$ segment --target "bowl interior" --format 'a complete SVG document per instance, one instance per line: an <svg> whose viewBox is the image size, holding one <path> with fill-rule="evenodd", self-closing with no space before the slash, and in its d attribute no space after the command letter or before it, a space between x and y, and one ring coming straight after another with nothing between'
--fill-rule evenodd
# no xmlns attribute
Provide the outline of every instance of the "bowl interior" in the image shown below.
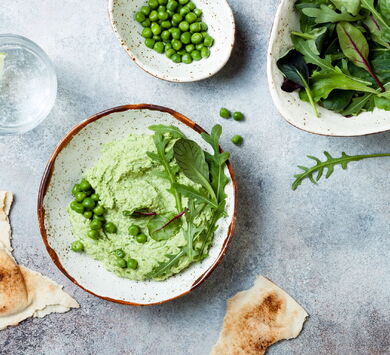
<svg viewBox="0 0 390 355"><path fill-rule="evenodd" d="M297 92L288 93L281 90L281 85L283 81L283 77L276 64L277 60L285 54L292 48L292 43L290 35L291 31L299 31L299 17L297 13L294 9L295 0L282 0L277 12L271 35L268 53L268 80L271 93L274 102L282 116L290 123L298 128L312 133L335 136L354 136L382 132L390 129L390 115L387 111L376 109L372 112L366 112L354 117L345 117L337 113L330 111L319 106L320 117L316 118L309 103L300 100Z"/></svg>
<svg viewBox="0 0 390 355"><path fill-rule="evenodd" d="M153 50L148 48L144 45L144 39L141 35L142 27L134 18L134 13L147 3L145 0L110 0L110 14L113 27L119 39L121 44L136 63L144 70L152 75L165 80L176 82L189 82L204 79L211 76L217 72L225 65L229 58L234 44L235 28L233 13L226 0L196 0L195 3L203 12L203 21L209 26L208 33L215 39L215 43L211 50L211 54L209 58L193 62L189 65L181 63L178 64L174 63L164 55L157 53Z"/></svg>
<svg viewBox="0 0 390 355"><path fill-rule="evenodd" d="M6 35L0 35L0 53L5 53L4 70L0 83L0 135L5 134L13 134L22 133L35 127L46 118L53 106L55 101L57 90L57 80L54 68L50 60L40 47L26 38L20 36L4 34Z"/></svg>
<svg viewBox="0 0 390 355"><path fill-rule="evenodd" d="M195 264L181 273L162 282L149 281L145 282L139 282L121 278L106 270L100 262L96 261L85 255L69 251L69 246L74 239L71 232L71 226L67 216L66 207L71 199L70 189L86 169L94 165L99 156L96 152L99 152L104 143L123 138L132 133L151 133L147 126L158 123L178 126L189 138L195 140L205 149L210 150L196 131L176 119L169 113L156 110L140 109L134 109L108 114L88 124L77 133L73 131L70 135L71 139L63 149L57 148L58 154L51 169L46 176L50 176L43 202L44 214L44 222L40 221L43 234L47 236L48 249L51 256L56 263L67 276L88 291L100 297L119 302L140 305L147 305L159 303L175 298L188 292L199 284L212 270L219 259L224 253L233 229L230 225L234 222L235 196L234 185L232 181L227 185L226 190L228 196L227 205L227 217L221 220L215 236L215 242L210 251L210 256L201 263Z"/></svg>

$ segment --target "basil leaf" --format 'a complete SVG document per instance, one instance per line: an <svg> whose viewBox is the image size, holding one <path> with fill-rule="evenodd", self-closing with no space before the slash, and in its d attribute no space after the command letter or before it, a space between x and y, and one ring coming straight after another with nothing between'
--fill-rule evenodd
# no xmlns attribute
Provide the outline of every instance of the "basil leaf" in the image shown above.
<svg viewBox="0 0 390 355"><path fill-rule="evenodd" d="M368 43L363 34L358 28L347 22L341 22L337 24L336 29L338 36L341 48L346 57L354 63L355 65L364 69L373 77L375 81L382 91L386 91L385 90L383 85L373 70L368 60L369 48Z"/></svg>
<svg viewBox="0 0 390 355"><path fill-rule="evenodd" d="M185 176L194 182L203 186L207 190L214 201L216 201L216 197L215 193L210 184L209 179L209 168L207 163L205 159L205 155L203 151L196 142L186 139L179 139L174 145L173 150L176 161L179 166L183 172Z"/></svg>
<svg viewBox="0 0 390 355"><path fill-rule="evenodd" d="M357 15L360 9L360 0L331 0L331 1L336 7L336 8L342 12L344 12L346 11L350 13L355 16Z"/></svg>

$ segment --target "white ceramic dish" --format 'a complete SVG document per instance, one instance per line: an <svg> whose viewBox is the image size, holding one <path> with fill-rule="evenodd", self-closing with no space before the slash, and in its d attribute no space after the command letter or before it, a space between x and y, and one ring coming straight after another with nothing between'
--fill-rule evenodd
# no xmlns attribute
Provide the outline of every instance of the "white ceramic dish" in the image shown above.
<svg viewBox="0 0 390 355"><path fill-rule="evenodd" d="M203 262L195 264L179 274L161 282L138 282L121 278L106 270L101 263L92 259L86 255L71 252L68 247L74 239L66 210L71 198L70 189L88 167L93 166L98 157L95 152L100 151L102 144L124 137L130 133L139 132L152 133L147 126L158 123L178 126L188 137L196 141L205 149L210 150L198 134L204 130L184 116L166 108L148 105L135 105L118 107L93 116L72 129L58 145L49 161L41 183L38 202L38 217L42 236L47 249L56 266L72 281L85 290L97 296L110 301L131 305L150 305L163 303L187 294L202 283L211 273L223 258L233 233L235 222L236 185L233 171L229 162L227 170L231 180L225 189L228 196L227 205L227 217L221 220L215 236L215 242L208 257Z"/></svg>
<svg viewBox="0 0 390 355"><path fill-rule="evenodd" d="M143 44L144 40L140 33L143 27L134 19L134 15L140 8L146 4L146 0L109 0L109 12L113 28L122 46L137 65L150 74L161 79L173 82L190 82L202 80L212 76L222 69L227 62L231 54L235 39L235 25L233 13L229 5L226 0L196 0L195 3L203 12L203 20L209 27L208 33L215 39L215 43L211 50L211 54L209 58L199 61L195 61L188 65L182 63L178 64L174 63L164 55L157 53L153 50L148 48Z"/></svg>
<svg viewBox="0 0 390 355"><path fill-rule="evenodd" d="M299 31L299 17L297 13L294 9L295 0L282 0L277 11L272 31L268 50L267 65L268 82L272 97L275 104L282 116L291 124L298 128L308 132L322 135L337 136L357 136L382 132L390 130L390 112L382 110L376 109L372 112L366 112L354 117L345 117L337 113L319 107L320 117L316 118L313 113L313 110L309 103L304 102L300 100L297 92L289 93L282 91L280 87L283 81L283 77L276 64L277 60L293 47L290 36L291 31Z"/></svg>

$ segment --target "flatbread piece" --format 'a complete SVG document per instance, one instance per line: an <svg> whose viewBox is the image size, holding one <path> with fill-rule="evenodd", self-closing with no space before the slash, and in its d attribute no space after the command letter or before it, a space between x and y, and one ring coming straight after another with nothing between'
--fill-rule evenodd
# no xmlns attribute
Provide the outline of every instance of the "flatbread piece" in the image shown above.
<svg viewBox="0 0 390 355"><path fill-rule="evenodd" d="M284 291L267 279L261 276L258 276L253 287L248 290L240 292L228 301L227 312L224 320L224 324L218 341L211 351L211 355L255 355L264 354L269 346L281 340L294 338L298 336L308 315L304 309L290 296Z"/></svg>

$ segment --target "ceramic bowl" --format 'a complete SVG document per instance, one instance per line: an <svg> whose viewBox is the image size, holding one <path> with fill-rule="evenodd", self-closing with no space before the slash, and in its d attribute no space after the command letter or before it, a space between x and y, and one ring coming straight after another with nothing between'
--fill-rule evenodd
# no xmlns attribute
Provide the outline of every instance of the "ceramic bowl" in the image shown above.
<svg viewBox="0 0 390 355"><path fill-rule="evenodd" d="M161 79L173 82L190 82L202 80L212 76L222 69L227 62L231 54L235 39L235 26L234 17L231 9L226 0L196 0L195 3L203 12L203 21L209 26L208 33L215 39L215 43L211 50L211 54L209 58L199 61L195 61L188 65L182 63L178 64L174 63L164 55L157 53L153 50L148 48L144 45L144 39L141 35L142 27L139 23L135 21L134 15L140 8L146 4L146 0L109 0L109 12L113 28L122 46L137 65L150 74Z"/></svg>
<svg viewBox="0 0 390 355"><path fill-rule="evenodd" d="M282 0L278 8L271 35L268 51L267 66L268 80L269 86L274 103L284 118L291 124L298 128L308 132L322 135L335 136L357 136L382 132L390 130L390 113L383 110L376 109L372 112L366 112L354 117L346 117L319 106L320 118L315 117L312 107L307 103L300 100L297 92L288 93L281 90L281 85L283 81L283 77L276 64L277 60L285 54L292 48L292 43L290 35L291 31L299 31L299 17L297 13L294 9L295 0Z"/></svg>
<svg viewBox="0 0 390 355"><path fill-rule="evenodd" d="M214 246L210 250L210 255L203 261L164 281L159 282L153 281L139 282L121 278L106 270L101 263L84 254L70 252L69 246L74 239L66 209L71 199L70 189L86 169L94 165L98 157L97 153L104 143L126 137L129 133L153 133L147 128L153 124L177 125L190 139L195 141L205 149L211 151L199 134L205 130L184 116L167 108L150 105L128 105L114 108L92 116L72 129L60 142L50 158L42 179L38 199L38 219L43 240L50 256L59 269L74 283L90 293L106 300L129 305L150 305L163 303L185 295L201 284L211 273L224 257L232 237L236 218L236 184L232 166L228 163L226 172L231 179L225 190L228 196L227 203L227 216L220 220L219 227L216 233Z"/></svg>

